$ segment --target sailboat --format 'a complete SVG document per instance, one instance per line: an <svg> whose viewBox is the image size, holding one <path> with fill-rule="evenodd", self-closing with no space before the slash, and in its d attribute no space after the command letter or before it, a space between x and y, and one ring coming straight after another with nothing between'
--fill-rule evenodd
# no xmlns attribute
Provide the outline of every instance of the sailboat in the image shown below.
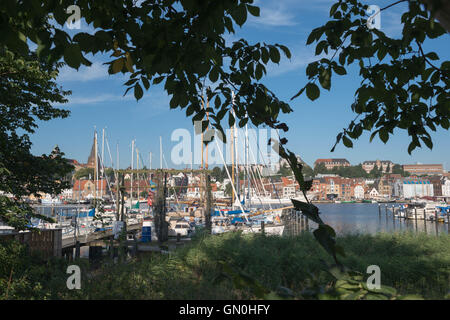
<svg viewBox="0 0 450 320"><path fill-rule="evenodd" d="M216 208L212 217L213 227L213 233L219 233L237 229L241 229L244 233L262 232L261 225L264 220L264 232L271 235L282 235L284 228L280 216L283 208L274 209L263 211L251 207L251 172L249 162L249 154L248 129L246 128L245 148L244 159L244 176L247 175L247 192L244 191L242 195L240 194L239 171L238 138L238 132L235 124L231 129L231 143L232 172L231 176L221 150L216 141L217 149L220 155L228 177L232 183L232 204L231 208ZM232 106L231 111L234 116L234 111ZM234 92L233 94L233 104L234 102Z"/></svg>

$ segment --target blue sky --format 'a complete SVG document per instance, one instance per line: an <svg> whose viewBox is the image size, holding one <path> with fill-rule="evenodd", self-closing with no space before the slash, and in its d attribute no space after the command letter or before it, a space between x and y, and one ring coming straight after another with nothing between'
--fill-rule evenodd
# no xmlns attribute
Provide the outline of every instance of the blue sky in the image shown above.
<svg viewBox="0 0 450 320"><path fill-rule="evenodd" d="M71 111L70 118L39 123L39 129L31 138L33 143L32 152L37 155L50 152L54 145L58 145L67 157L86 163L92 143L95 126L101 139L101 129L106 127L107 137L115 161L116 143L119 143L120 167L130 166L131 158L131 140L134 139L148 167L149 152L153 152L153 168L159 163L159 136L162 136L165 157L171 167L170 152L177 143L170 140L174 129L183 128L192 131L192 121L186 118L184 110L169 110L169 98L161 86L152 86L138 103L134 100L132 92L123 98L125 75L109 75L103 62L108 61L108 57L96 56L88 58L95 63L89 68L82 67L79 71L63 68L58 80L65 90L72 90L72 95L63 107ZM318 158L346 158L354 165L366 160L391 160L396 163L441 163L450 171L450 133L442 130L432 134L434 149L416 149L411 156L407 153L409 139L406 133L397 130L386 145L376 139L369 144L369 134L364 134L355 144L351 150L339 144L334 153L330 152L336 136L354 117L350 109L355 91L359 85L358 71L352 68L347 76L333 77L331 92L322 91L319 99L313 102L302 96L289 103L295 112L280 118L291 127L287 135L289 148L298 154L310 165ZM285 102L308 82L304 72L308 63L315 60L314 47L305 45L310 31L328 21L328 11L334 0L265 0L255 2L261 9L261 18L251 17L242 29L237 30L236 34L227 36L227 41L237 40L242 37L251 42L279 43L288 46L292 53L291 61L285 58L278 64L268 66L268 74L261 80ZM381 29L389 35L399 35L401 30L400 18L403 7L399 5L381 13ZM442 59L449 60L449 34L436 41L425 43L425 51L436 51ZM373 1L366 4L376 4L381 7L393 1ZM82 31L92 32L92 28L83 23Z"/></svg>

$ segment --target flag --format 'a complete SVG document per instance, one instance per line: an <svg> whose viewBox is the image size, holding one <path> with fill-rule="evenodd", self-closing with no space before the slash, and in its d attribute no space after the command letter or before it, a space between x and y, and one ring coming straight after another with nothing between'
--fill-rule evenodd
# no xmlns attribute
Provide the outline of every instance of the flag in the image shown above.
<svg viewBox="0 0 450 320"><path fill-rule="evenodd" d="M139 209L139 201L137 201L135 205L132 206L133 209Z"/></svg>

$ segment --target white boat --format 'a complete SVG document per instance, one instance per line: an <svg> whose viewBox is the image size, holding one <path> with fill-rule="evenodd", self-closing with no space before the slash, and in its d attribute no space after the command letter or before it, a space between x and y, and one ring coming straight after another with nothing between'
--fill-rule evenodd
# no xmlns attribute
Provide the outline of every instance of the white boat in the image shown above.
<svg viewBox="0 0 450 320"><path fill-rule="evenodd" d="M47 197L41 199L41 204L48 205L55 205L62 204L62 203L61 199L57 198L58 197L54 198L49 195L45 196Z"/></svg>
<svg viewBox="0 0 450 320"><path fill-rule="evenodd" d="M283 234L285 226L283 225L275 225L271 226L269 225L265 225L264 228L264 233L268 235L273 235L280 236ZM262 231L261 226L252 226L252 227L244 229L243 232L244 233L261 233Z"/></svg>
<svg viewBox="0 0 450 320"><path fill-rule="evenodd" d="M193 230L188 222L184 220L180 220L176 221L175 225L170 227L169 230L169 236L177 236L177 234L180 234L180 236L189 236Z"/></svg>

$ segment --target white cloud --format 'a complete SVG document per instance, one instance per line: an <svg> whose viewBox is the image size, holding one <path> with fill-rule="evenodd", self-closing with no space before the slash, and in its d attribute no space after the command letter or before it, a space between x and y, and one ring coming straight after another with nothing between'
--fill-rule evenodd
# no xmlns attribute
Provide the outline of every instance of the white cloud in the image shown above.
<svg viewBox="0 0 450 320"><path fill-rule="evenodd" d="M252 24L268 26L272 27L277 26L293 26L297 24L295 20L295 15L290 12L288 7L285 6L285 3L276 1L275 2L260 4L258 0L255 5L260 7L260 16L258 17L250 16L248 20Z"/></svg>
<svg viewBox="0 0 450 320"><path fill-rule="evenodd" d="M108 77L108 66L100 62L94 62L91 66L87 67L88 66L81 66L78 71L75 69L65 66L62 68L57 79L58 81L69 82L83 82L101 79L104 79Z"/></svg>
<svg viewBox="0 0 450 320"><path fill-rule="evenodd" d="M267 76L272 77L277 76L298 70L312 62L320 59L326 57L326 55L322 54L318 56L315 56L314 51L315 49L311 47L301 46L295 47L290 49L292 56L290 60L283 56L279 64L270 64L267 68Z"/></svg>

